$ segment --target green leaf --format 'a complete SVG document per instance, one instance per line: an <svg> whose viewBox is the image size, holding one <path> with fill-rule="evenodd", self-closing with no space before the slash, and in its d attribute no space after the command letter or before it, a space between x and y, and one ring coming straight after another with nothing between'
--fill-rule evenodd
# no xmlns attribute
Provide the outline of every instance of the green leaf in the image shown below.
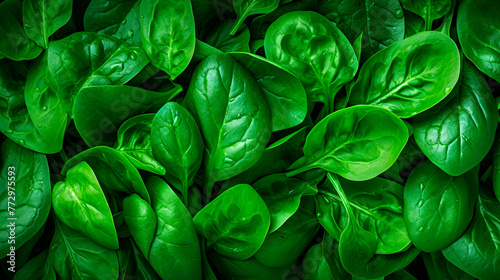
<svg viewBox="0 0 500 280"><path fill-rule="evenodd" d="M0 34L2 34L3 38L0 42L0 58L5 57L14 61L31 60L40 55L43 49L37 45L34 41L31 40L25 32L25 28L29 28L33 27L26 22L23 29L23 3L17 0L7 0L0 3Z"/></svg>
<svg viewBox="0 0 500 280"><path fill-rule="evenodd" d="M337 111L327 116L312 128L307 137L303 150L305 155L290 166L287 176L293 176L305 171L316 168L321 168L327 171L335 173L347 179L355 181L362 181L372 179L388 169L394 163L406 144L408 137L408 131L403 122L392 113L386 109L374 106L358 105Z"/></svg>
<svg viewBox="0 0 500 280"><path fill-rule="evenodd" d="M318 11L330 20L336 23L336 26L346 35L350 42L354 42L363 33L362 43L363 57L368 58L378 51L404 38L405 24L405 19L403 16L403 10L398 0L378 1L380 0L356 0L352 1L340 0L333 0L329 1L319 1L318 7Z"/></svg>
<svg viewBox="0 0 500 280"><path fill-rule="evenodd" d="M49 42L49 37L59 29L65 25L70 19L72 14L73 1L47 0L28 0L23 2L22 13L22 17L24 25L24 30L27 36L42 48L47 49Z"/></svg>
<svg viewBox="0 0 500 280"><path fill-rule="evenodd" d="M57 87L57 93L66 111L72 115L73 103L79 92L83 88L88 86L111 85L119 85L124 84L130 80L146 66L149 61L145 52L141 47L133 46L114 37L90 32L76 32L60 40L49 43L48 54L49 68ZM88 50L96 50L91 52Z"/></svg>
<svg viewBox="0 0 500 280"><path fill-rule="evenodd" d="M493 144L498 123L498 113L495 101L487 82L479 71L469 61L464 61L461 78L454 90L447 98L434 107L414 118L415 139L424 154L436 165L451 176L458 176L470 170L481 162L491 148Z"/></svg>
<svg viewBox="0 0 500 280"><path fill-rule="evenodd" d="M419 33L396 43L378 52L367 60L362 66L357 80L352 89L351 97L349 101L350 105L363 104L370 104L388 108L400 118L408 118L418 114L430 108L446 97L450 93L457 82L460 72L460 59L458 49L453 40L439 32L431 31Z"/></svg>
<svg viewBox="0 0 500 280"><path fill-rule="evenodd" d="M476 278L481 279L492 279L500 274L500 203L494 199L492 194L480 190L473 219L466 231L460 238L442 251L447 260L459 268Z"/></svg>
<svg viewBox="0 0 500 280"><path fill-rule="evenodd" d="M73 167L83 161L87 162L94 172L100 184L105 192L117 197L123 197L131 194L136 193L144 199L149 202L150 198L148 192L138 171L128 160L124 155L114 149L104 146L99 146L84 151L68 160L64 166L61 174L64 175Z"/></svg>
<svg viewBox="0 0 500 280"><path fill-rule="evenodd" d="M63 279L117 279L119 274L119 266L116 251L105 248L98 245L81 233L73 230L62 223L55 219L55 232L50 247L48 258L55 271Z"/></svg>
<svg viewBox="0 0 500 280"><path fill-rule="evenodd" d="M174 275L177 279L188 280L201 280L201 258L199 242L191 215L187 209L168 184L158 177L151 177L147 182L148 189L151 193L152 206L157 218L157 224L155 236L149 254L149 261L151 265L162 279L166 279Z"/></svg>
<svg viewBox="0 0 500 280"><path fill-rule="evenodd" d="M51 206L51 189L49 173L49 166L45 155L37 153L22 147L8 139L3 141L0 147L0 186L0 218L6 223L0 230L0 253L4 256L10 253L10 247L14 245L13 240L14 240L16 249L20 247L33 237L43 226L47 219ZM15 229L15 239L11 238L11 229ZM9 228L8 225L13 222L15 223L15 228ZM15 218L15 220L10 220L10 218Z"/></svg>
<svg viewBox="0 0 500 280"><path fill-rule="evenodd" d="M195 70L184 103L197 122L202 134L206 148L204 159L204 166L208 188L206 193L209 197L214 182L231 178L245 171L255 164L263 153L271 135L271 113L263 92L253 75L228 54L217 54L207 58L200 63Z"/></svg>
<svg viewBox="0 0 500 280"><path fill-rule="evenodd" d="M52 202L55 214L65 225L83 234L100 246L116 251L119 247L117 234L110 207L93 171L89 165L85 162L81 162L70 169L69 168L64 182L59 182L54 186L52 196Z"/></svg>
<svg viewBox="0 0 500 280"><path fill-rule="evenodd" d="M150 136L152 129L152 125L155 114L151 113L152 114L145 114L132 117L121 124L117 133L118 138L115 143L114 148L126 156L135 167L155 174L162 175L166 173L165 169L153 156L152 146Z"/></svg>
<svg viewBox="0 0 500 280"><path fill-rule="evenodd" d="M410 175L406 183L404 193L404 215L409 234L413 244L419 249L426 252L434 252L445 248L461 236L471 221L474 211L474 206L479 186L477 172L473 170L467 173L457 177L452 177L444 172L429 161L425 161L416 167Z"/></svg>
<svg viewBox="0 0 500 280"><path fill-rule="evenodd" d="M353 78L358 68L358 62L354 50L345 36L335 25L322 15L309 11L299 11L288 13L282 16L271 25L266 33L264 45L267 58L277 63L300 79L306 90L309 102L322 102L333 108L333 99L342 86Z"/></svg>
<svg viewBox="0 0 500 280"><path fill-rule="evenodd" d="M212 249L219 254L235 260L244 260L249 258L256 253L263 243L270 225L270 216L269 211L265 203L262 199L252 187L244 184L240 184L231 188L223 193L199 211L193 219L197 232L206 238L208 250Z"/></svg>
<svg viewBox="0 0 500 280"><path fill-rule="evenodd" d="M150 58L153 65L166 72L172 81L178 77L187 67L194 53L196 40L194 18L190 0L185 0L142 0L141 5L141 19L142 41L144 49Z"/></svg>
<svg viewBox="0 0 500 280"><path fill-rule="evenodd" d="M165 179L182 193L183 203L187 204L188 190L194 182L195 176L201 166L204 149L204 145L202 137L195 120L187 110L176 102L169 102L162 107L155 116L153 120L151 132L151 144L154 157L166 168Z"/></svg>

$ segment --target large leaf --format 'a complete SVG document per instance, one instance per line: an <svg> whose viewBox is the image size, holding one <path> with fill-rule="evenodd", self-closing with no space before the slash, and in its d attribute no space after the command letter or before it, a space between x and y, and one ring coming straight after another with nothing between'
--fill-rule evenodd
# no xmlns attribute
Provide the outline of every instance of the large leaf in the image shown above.
<svg viewBox="0 0 500 280"><path fill-rule="evenodd" d="M424 154L436 165L444 171L453 176L458 176L468 171L478 164L487 154L493 144L498 123L498 112L495 101L488 84L481 73L469 61L464 61L460 80L452 94L433 108L415 117L413 121L416 141Z"/></svg>
<svg viewBox="0 0 500 280"><path fill-rule="evenodd" d="M362 66L357 80L351 90L350 104L369 104L381 106L389 109L401 118L409 118L430 108L446 97L450 93L457 82L460 72L460 61L458 49L453 40L439 32L432 31L419 33L396 43L380 51L368 59Z"/></svg>
<svg viewBox="0 0 500 280"><path fill-rule="evenodd" d="M14 245L11 240L14 240L16 249L20 247L36 234L43 226L48 216L51 205L50 201L51 195L51 189L48 163L45 155L34 152L23 147L9 140L5 140L0 147L0 198L0 218L4 221L5 225L0 230L0 253L4 256L10 253L10 247ZM11 239L11 230L15 230L15 238ZM12 223L16 224L13 228L8 226Z"/></svg>
<svg viewBox="0 0 500 280"><path fill-rule="evenodd" d="M185 70L194 54L196 39L195 32L194 18L190 0L142 0L141 5L141 19L142 41L144 49L150 58L153 65L164 71L169 75L172 81Z"/></svg>

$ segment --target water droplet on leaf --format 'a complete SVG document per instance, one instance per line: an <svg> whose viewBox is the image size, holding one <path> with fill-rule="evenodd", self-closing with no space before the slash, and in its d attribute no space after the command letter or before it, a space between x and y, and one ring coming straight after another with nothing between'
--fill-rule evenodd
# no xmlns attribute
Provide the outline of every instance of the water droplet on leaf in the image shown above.
<svg viewBox="0 0 500 280"><path fill-rule="evenodd" d="M27 145L26 144L25 140L20 140L19 143L19 145L23 146Z"/></svg>
<svg viewBox="0 0 500 280"><path fill-rule="evenodd" d="M417 206L420 207L422 207L424 203L424 202L421 198L418 202Z"/></svg>
<svg viewBox="0 0 500 280"><path fill-rule="evenodd" d="M48 109L47 106L43 106L42 109L44 111L46 111Z"/></svg>
<svg viewBox="0 0 500 280"><path fill-rule="evenodd" d="M239 253L239 249L237 248L233 248L232 253L234 254L238 254Z"/></svg>
<svg viewBox="0 0 500 280"><path fill-rule="evenodd" d="M176 116L175 116L173 121L172 126L175 128L179 126L181 121L181 119L178 115Z"/></svg>
<svg viewBox="0 0 500 280"><path fill-rule="evenodd" d="M137 53L136 52L132 52L130 55L130 59L132 60L136 60L137 58Z"/></svg>
<svg viewBox="0 0 500 280"><path fill-rule="evenodd" d="M395 14L396 18L400 19L401 18L403 17L403 11L401 10L397 10Z"/></svg>

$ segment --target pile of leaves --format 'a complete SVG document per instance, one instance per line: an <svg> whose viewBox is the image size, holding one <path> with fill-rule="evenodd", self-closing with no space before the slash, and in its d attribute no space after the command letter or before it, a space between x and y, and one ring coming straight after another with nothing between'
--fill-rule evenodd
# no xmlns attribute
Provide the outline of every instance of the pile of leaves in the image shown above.
<svg viewBox="0 0 500 280"><path fill-rule="evenodd" d="M340 279L500 279L500 138L496 134L499 118L496 96L500 94L500 3L495 0L303 0L126 0L58 1L46 0L0 0L0 222L0 248L3 272L12 279L253 279L257 280Z"/></svg>

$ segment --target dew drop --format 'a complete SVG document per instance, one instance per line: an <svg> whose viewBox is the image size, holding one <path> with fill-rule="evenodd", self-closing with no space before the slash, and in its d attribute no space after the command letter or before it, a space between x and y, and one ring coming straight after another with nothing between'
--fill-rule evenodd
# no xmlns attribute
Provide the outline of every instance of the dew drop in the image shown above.
<svg viewBox="0 0 500 280"><path fill-rule="evenodd" d="M397 10L395 16L397 16L395 17L399 19L403 17L403 11L401 10Z"/></svg>
<svg viewBox="0 0 500 280"><path fill-rule="evenodd" d="M111 66L111 70L116 72L121 71L125 68L124 67L123 63L118 63L116 64L115 64Z"/></svg>
<svg viewBox="0 0 500 280"><path fill-rule="evenodd" d="M317 218L322 218L323 214L321 212L317 212L319 213L316 213Z"/></svg>
<svg viewBox="0 0 500 280"><path fill-rule="evenodd" d="M126 24L126 21L128 20L124 19L121 23L122 25Z"/></svg>
<svg viewBox="0 0 500 280"><path fill-rule="evenodd" d="M37 87L35 90L35 91L39 91L41 89Z"/></svg>
<svg viewBox="0 0 500 280"><path fill-rule="evenodd" d="M48 109L47 106L43 106L42 109L44 111L46 111Z"/></svg>
<svg viewBox="0 0 500 280"><path fill-rule="evenodd" d="M356 61L353 59L351 59L350 62L353 63Z"/></svg>
<svg viewBox="0 0 500 280"><path fill-rule="evenodd" d="M28 24L24 24L24 27L26 28L30 28L32 27Z"/></svg>
<svg viewBox="0 0 500 280"><path fill-rule="evenodd" d="M8 128L7 133L12 134L13 132L13 130L12 129L9 129Z"/></svg>
<svg viewBox="0 0 500 280"><path fill-rule="evenodd" d="M420 227L419 230L419 232L422 232L424 228L422 227Z"/></svg>
<svg viewBox="0 0 500 280"><path fill-rule="evenodd" d="M232 253L234 254L238 254L239 253L239 249L237 248L233 248Z"/></svg>
<svg viewBox="0 0 500 280"><path fill-rule="evenodd" d="M289 194L293 193L295 191L293 189L289 191Z"/></svg>
<svg viewBox="0 0 500 280"><path fill-rule="evenodd" d="M449 93L451 91L451 87L446 87L445 89L446 93Z"/></svg>
<svg viewBox="0 0 500 280"><path fill-rule="evenodd" d="M42 127L42 124L38 124L38 127Z"/></svg>
<svg viewBox="0 0 500 280"><path fill-rule="evenodd" d="M242 115L243 114L238 114L237 116L239 119Z"/></svg>
<svg viewBox="0 0 500 280"><path fill-rule="evenodd" d="M42 181L39 181L40 186L41 185L45 184L44 183L43 179Z"/></svg>
<svg viewBox="0 0 500 280"><path fill-rule="evenodd" d="M424 202L421 198L418 202L417 206L420 207L422 207L424 203Z"/></svg>
<svg viewBox="0 0 500 280"><path fill-rule="evenodd" d="M177 114L174 118L172 125L174 128L178 127L180 125L181 119Z"/></svg>
<svg viewBox="0 0 500 280"><path fill-rule="evenodd" d="M234 102L236 98L234 97L233 97L229 99L229 102Z"/></svg>
<svg viewBox="0 0 500 280"><path fill-rule="evenodd" d="M422 192L424 188L424 184L422 183L420 183L419 188L420 191Z"/></svg>
<svg viewBox="0 0 500 280"><path fill-rule="evenodd" d="M136 52L132 52L130 55L130 59L132 60L136 60L137 58L137 53Z"/></svg>
<svg viewBox="0 0 500 280"><path fill-rule="evenodd" d="M26 144L25 140L20 140L19 143L19 145L24 146L26 146Z"/></svg>

